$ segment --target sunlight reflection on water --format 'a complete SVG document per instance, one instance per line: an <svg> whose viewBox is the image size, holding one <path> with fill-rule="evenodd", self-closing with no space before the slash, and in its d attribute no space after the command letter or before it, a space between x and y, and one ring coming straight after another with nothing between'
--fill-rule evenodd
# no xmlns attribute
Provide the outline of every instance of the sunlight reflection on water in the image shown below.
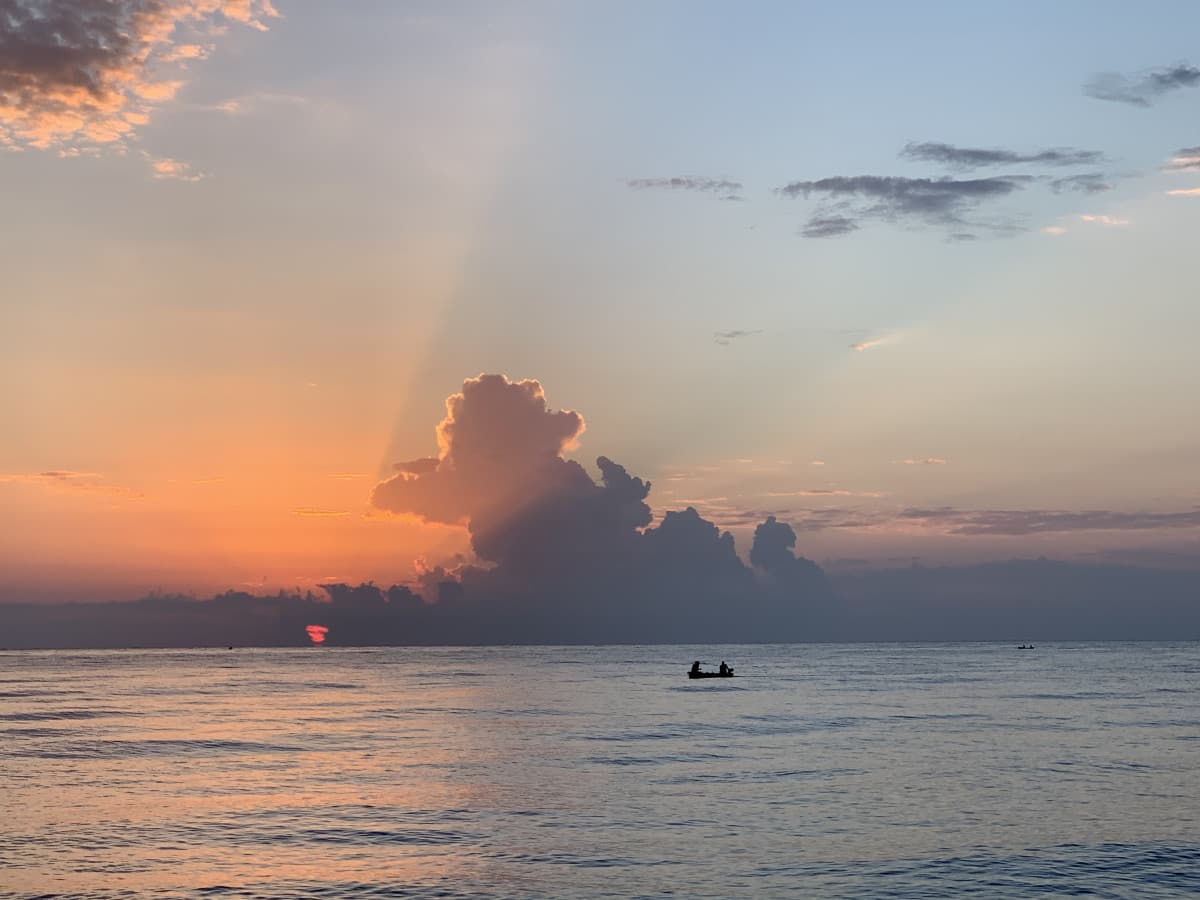
<svg viewBox="0 0 1200 900"><path fill-rule="evenodd" d="M1200 644L1043 645L1034 654L995 644L670 647L236 650L0 653L0 757L6 788L0 847L6 896L77 892L97 896L157 891L169 896L611 896L926 895L933 893L1011 896L1090 889L1112 896L1190 896L1200 891L1199 717ZM736 663L738 679L690 683L682 675L695 655Z"/></svg>

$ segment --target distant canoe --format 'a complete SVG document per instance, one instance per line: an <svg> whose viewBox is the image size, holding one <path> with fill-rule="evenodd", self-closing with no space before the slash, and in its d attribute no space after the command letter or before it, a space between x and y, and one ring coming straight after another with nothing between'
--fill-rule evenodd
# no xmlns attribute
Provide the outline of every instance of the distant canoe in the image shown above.
<svg viewBox="0 0 1200 900"><path fill-rule="evenodd" d="M687 674L690 679L705 678L723 678L734 677L734 673L731 668L727 673L713 672L694 672L689 670Z"/></svg>

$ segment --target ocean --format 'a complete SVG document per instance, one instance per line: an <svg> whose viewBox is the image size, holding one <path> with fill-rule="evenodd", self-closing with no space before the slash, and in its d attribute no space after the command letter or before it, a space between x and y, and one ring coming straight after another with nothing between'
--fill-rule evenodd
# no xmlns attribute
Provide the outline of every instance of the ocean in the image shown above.
<svg viewBox="0 0 1200 900"><path fill-rule="evenodd" d="M1040 644L1033 650L988 643L956 644L244 649L2 652L0 660L0 897L530 897L1191 897L1200 894L1200 643ZM734 679L690 681L684 676L693 659L736 666Z"/></svg>

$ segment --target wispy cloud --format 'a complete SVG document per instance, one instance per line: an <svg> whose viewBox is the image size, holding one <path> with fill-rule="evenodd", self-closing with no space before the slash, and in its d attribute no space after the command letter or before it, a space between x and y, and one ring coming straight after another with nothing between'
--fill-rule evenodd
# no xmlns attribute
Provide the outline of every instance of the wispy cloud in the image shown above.
<svg viewBox="0 0 1200 900"><path fill-rule="evenodd" d="M32 148L68 151L99 147L121 147L137 127L147 123L155 107L173 98L184 84L179 76L189 62L206 58L212 47L188 38L196 33L214 34L218 17L265 31L264 20L279 15L267 0L8 0L0 6L0 143L15 149Z"/></svg>
<svg viewBox="0 0 1200 900"><path fill-rule="evenodd" d="M308 507L302 507L291 510L293 514L303 517L334 518L345 517L349 515L349 511L332 509Z"/></svg>
<svg viewBox="0 0 1200 900"><path fill-rule="evenodd" d="M1040 229L1041 233L1052 236L1058 236L1067 233L1068 229L1066 227L1058 225L1049 225L1051 226L1046 226Z"/></svg>
<svg viewBox="0 0 1200 900"><path fill-rule="evenodd" d="M714 332L714 342L720 345L727 346L732 342L739 339L763 333L761 329L753 330L735 330Z"/></svg>
<svg viewBox="0 0 1200 900"><path fill-rule="evenodd" d="M999 149L965 148L938 142L909 143L898 154L903 158L940 163L958 169L969 169L1003 165L1026 164L1054 166L1069 166L1094 164L1102 161L1105 156L1100 151L1082 150L1071 148L1054 148L1027 153Z"/></svg>
<svg viewBox="0 0 1200 900"><path fill-rule="evenodd" d="M900 342L905 337L904 332L898 331L876 337L867 339L860 342L849 345L852 350L859 352L863 352L883 346L893 345Z"/></svg>
<svg viewBox="0 0 1200 900"><path fill-rule="evenodd" d="M854 219L844 216L824 216L818 215L809 219L800 232L805 238L823 238L840 236L857 231L860 227Z"/></svg>
<svg viewBox="0 0 1200 900"><path fill-rule="evenodd" d="M1163 170L1174 172L1183 172L1200 171L1200 146L1182 148L1163 166Z"/></svg>
<svg viewBox="0 0 1200 900"><path fill-rule="evenodd" d="M1166 193L1171 196L1200 196L1200 187L1196 188L1168 190Z"/></svg>
<svg viewBox="0 0 1200 900"><path fill-rule="evenodd" d="M1113 189L1110 180L1102 173L1088 173L1053 179L1049 182L1052 191L1056 193L1073 192L1092 194L1104 192Z"/></svg>
<svg viewBox="0 0 1200 900"><path fill-rule="evenodd" d="M1080 214L1079 219L1084 222L1111 227L1119 227L1131 225L1130 220L1106 215L1092 215Z"/></svg>
<svg viewBox="0 0 1200 900"><path fill-rule="evenodd" d="M1172 66L1149 70L1132 77L1113 72L1103 73L1093 77L1084 87L1084 93L1093 98L1143 107L1149 107L1164 95L1180 89L1200 86L1200 69L1186 63L1180 63Z"/></svg>
<svg viewBox="0 0 1200 900"><path fill-rule="evenodd" d="M1183 512L1126 512L1107 510L1070 511L1054 510L965 510L944 507L933 509L906 508L899 518L942 528L948 533L966 535L1024 535L1040 533L1102 530L1131 531L1200 527L1200 509Z"/></svg>
<svg viewBox="0 0 1200 900"><path fill-rule="evenodd" d="M857 491L845 489L829 488L831 489L809 489L793 491L767 492L765 496L774 497L852 497L881 498L887 495L883 492L871 491Z"/></svg>
<svg viewBox="0 0 1200 900"><path fill-rule="evenodd" d="M664 190L698 192L723 194L722 199L741 199L739 194L743 189L743 185L740 181L726 177L690 176L679 176L677 177L666 177L627 179L625 183L629 187L636 190Z"/></svg>
<svg viewBox="0 0 1200 900"><path fill-rule="evenodd" d="M99 473L65 470L48 470L35 473L0 473L0 484L26 484L50 488L113 495L136 499L144 497L141 492L105 482Z"/></svg>
<svg viewBox="0 0 1200 900"><path fill-rule="evenodd" d="M212 111L221 112L233 116L240 116L255 113L269 107L305 107L311 103L310 98L301 95L273 92L258 92L250 94L240 95L203 108Z"/></svg>
<svg viewBox="0 0 1200 900"><path fill-rule="evenodd" d="M902 465L919 466L938 466L946 464L946 459L938 457L926 457L924 458L907 458L900 461Z"/></svg>

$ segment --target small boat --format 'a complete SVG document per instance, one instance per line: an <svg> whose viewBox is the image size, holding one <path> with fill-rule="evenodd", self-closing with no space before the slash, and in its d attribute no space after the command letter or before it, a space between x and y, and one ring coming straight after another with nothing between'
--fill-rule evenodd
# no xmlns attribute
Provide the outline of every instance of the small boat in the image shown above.
<svg viewBox="0 0 1200 900"><path fill-rule="evenodd" d="M695 671L689 670L687 674L690 679L705 678L723 678L734 677L734 673L733 668L729 668L726 672L715 672Z"/></svg>
<svg viewBox="0 0 1200 900"><path fill-rule="evenodd" d="M1019 645L1017 649L1024 650L1028 650L1035 649L1034 645L1030 644L1023 644Z"/></svg>

